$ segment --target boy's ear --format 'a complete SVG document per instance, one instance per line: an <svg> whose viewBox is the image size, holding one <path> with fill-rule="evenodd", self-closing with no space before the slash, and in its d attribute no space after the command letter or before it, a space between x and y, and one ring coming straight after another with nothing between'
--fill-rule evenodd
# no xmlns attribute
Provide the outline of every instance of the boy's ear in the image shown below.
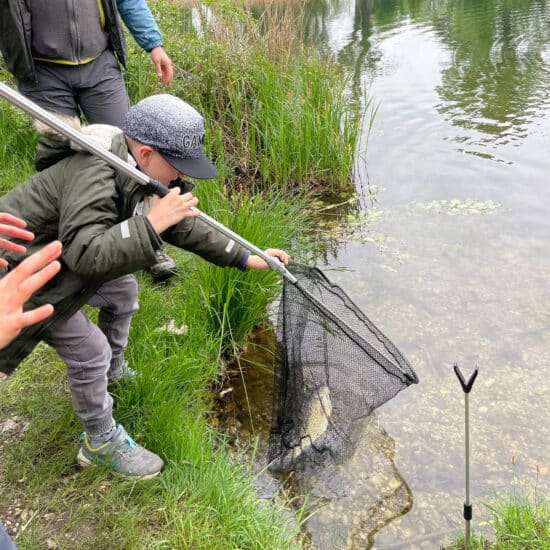
<svg viewBox="0 0 550 550"><path fill-rule="evenodd" d="M149 164L153 155L154 151L149 145L140 144L137 150L136 161L139 166L146 168Z"/></svg>

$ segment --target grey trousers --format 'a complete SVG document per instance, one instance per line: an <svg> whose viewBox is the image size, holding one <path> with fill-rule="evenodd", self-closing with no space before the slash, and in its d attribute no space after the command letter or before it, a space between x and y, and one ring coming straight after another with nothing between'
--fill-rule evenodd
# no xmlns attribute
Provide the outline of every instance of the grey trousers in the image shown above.
<svg viewBox="0 0 550 550"><path fill-rule="evenodd" d="M127 275L104 284L90 300L89 305L99 308L98 325L94 324L83 311L78 312L44 340L54 348L67 366L68 382L75 412L82 423L86 432L90 434L97 434L107 430L112 424L112 399L107 390L107 373L110 368L119 366L124 359L124 352L127 346L130 325L132 317L139 307L137 300L139 289L134 275Z"/></svg>
<svg viewBox="0 0 550 550"><path fill-rule="evenodd" d="M80 117L81 109L89 123L109 124L122 128L130 104L121 70L111 50L105 50L99 57L84 65L67 65L44 62L35 62L38 84L31 81L17 81L19 92L46 110L64 115Z"/></svg>

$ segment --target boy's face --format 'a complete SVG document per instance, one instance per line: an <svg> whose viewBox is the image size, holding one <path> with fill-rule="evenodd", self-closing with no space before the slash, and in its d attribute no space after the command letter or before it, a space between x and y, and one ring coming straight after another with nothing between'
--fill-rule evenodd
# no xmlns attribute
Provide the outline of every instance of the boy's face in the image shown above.
<svg viewBox="0 0 550 550"><path fill-rule="evenodd" d="M141 170L148 176L167 186L174 180L185 175L165 160L163 156L154 149L145 145L141 145L139 148L138 159L136 159Z"/></svg>

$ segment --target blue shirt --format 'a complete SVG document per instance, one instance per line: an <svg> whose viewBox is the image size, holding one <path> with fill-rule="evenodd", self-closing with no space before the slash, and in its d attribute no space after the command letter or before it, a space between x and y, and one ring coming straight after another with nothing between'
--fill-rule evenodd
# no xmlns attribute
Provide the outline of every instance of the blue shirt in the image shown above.
<svg viewBox="0 0 550 550"><path fill-rule="evenodd" d="M124 23L140 47L149 52L154 48L162 45L162 38L156 22L145 0L116 0L117 8Z"/></svg>

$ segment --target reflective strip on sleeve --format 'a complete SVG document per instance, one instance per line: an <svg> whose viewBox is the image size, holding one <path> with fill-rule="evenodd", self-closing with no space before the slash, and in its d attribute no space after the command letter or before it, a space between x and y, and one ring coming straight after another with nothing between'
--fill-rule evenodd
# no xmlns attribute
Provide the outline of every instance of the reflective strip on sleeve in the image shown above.
<svg viewBox="0 0 550 550"><path fill-rule="evenodd" d="M226 244L225 251L226 253L230 253L233 248L235 244L235 241L231 240L230 240L227 245Z"/></svg>
<svg viewBox="0 0 550 550"><path fill-rule="evenodd" d="M125 220L121 225L121 230L122 238L125 239L129 238L130 237L130 233L128 220Z"/></svg>

